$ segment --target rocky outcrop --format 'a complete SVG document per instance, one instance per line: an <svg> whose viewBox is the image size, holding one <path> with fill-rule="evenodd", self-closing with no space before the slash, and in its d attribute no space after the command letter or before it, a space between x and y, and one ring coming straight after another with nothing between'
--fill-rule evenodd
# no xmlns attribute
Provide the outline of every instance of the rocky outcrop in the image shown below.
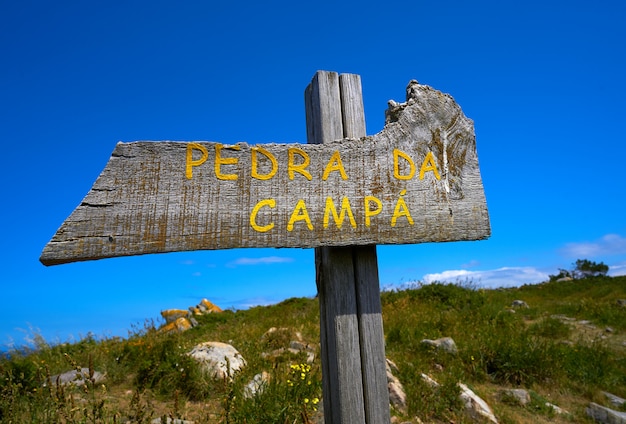
<svg viewBox="0 0 626 424"><path fill-rule="evenodd" d="M195 315L202 315L210 313L217 313L222 312L221 308L204 298L199 304L193 307L189 307L189 311Z"/></svg>
<svg viewBox="0 0 626 424"><path fill-rule="evenodd" d="M183 332L190 329L195 325L188 318L184 317L180 317L175 320L166 324L159 329L159 332L167 333L172 332Z"/></svg>
<svg viewBox="0 0 626 424"><path fill-rule="evenodd" d="M163 310L161 311L161 315L167 324L174 322L180 318L186 318L190 315L188 310L180 309L166 309L168 310Z"/></svg>
<svg viewBox="0 0 626 424"><path fill-rule="evenodd" d="M171 332L183 332L199 324L193 317L211 313L217 313L222 312L222 309L205 298L198 305L189 307L187 310L181 309L169 309L161 311L161 315L165 321L165 324L158 331L166 333Z"/></svg>

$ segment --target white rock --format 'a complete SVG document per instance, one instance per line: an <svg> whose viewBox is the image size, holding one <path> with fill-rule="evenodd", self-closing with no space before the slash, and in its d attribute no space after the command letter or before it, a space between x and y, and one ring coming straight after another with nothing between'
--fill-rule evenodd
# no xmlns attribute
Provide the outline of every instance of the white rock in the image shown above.
<svg viewBox="0 0 626 424"><path fill-rule="evenodd" d="M247 399L252 398L258 395L262 394L266 387L269 385L270 377L269 373L263 371L262 373L256 374L250 382L245 386L244 391L244 397Z"/></svg>
<svg viewBox="0 0 626 424"><path fill-rule="evenodd" d="M617 396L607 392L603 392L606 398L610 401L612 405L618 407L622 407L626 402L626 400Z"/></svg>
<svg viewBox="0 0 626 424"><path fill-rule="evenodd" d="M469 414L471 416L476 419L485 419L493 423L497 424L498 421L493 412L487 403L477 395L463 383L457 383L461 390L460 398L464 403L466 410Z"/></svg>
<svg viewBox="0 0 626 424"><path fill-rule="evenodd" d="M555 405L550 403L551 402L547 402L546 401L545 406L551 409L553 413L557 414L558 415L565 415L569 413L565 410Z"/></svg>
<svg viewBox="0 0 626 424"><path fill-rule="evenodd" d="M407 408L406 397L407 397L403 386L400 381L397 377L393 375L393 370L398 370L397 365L387 358L386 363L386 373L388 385L389 396L390 404L399 411L406 414Z"/></svg>
<svg viewBox="0 0 626 424"><path fill-rule="evenodd" d="M511 305L512 307L529 308L529 306L525 301L521 300L514 300Z"/></svg>
<svg viewBox="0 0 626 424"><path fill-rule="evenodd" d="M422 380L426 383L432 388L436 388L440 386L439 383L432 378L426 374L422 373L421 376Z"/></svg>
<svg viewBox="0 0 626 424"><path fill-rule="evenodd" d="M586 409L586 414L593 419L601 423L612 424L626 424L626 413L622 412L615 411L592 402Z"/></svg>
<svg viewBox="0 0 626 424"><path fill-rule="evenodd" d="M487 403L477 395L463 383L456 383L461 390L459 397L463 403L467 412L473 419L480 420L486 420L495 424L499 423L493 412ZM430 387L435 388L440 387L439 383L426 374L422 373L421 377Z"/></svg>
<svg viewBox="0 0 626 424"><path fill-rule="evenodd" d="M47 384L54 385L58 384L62 386L72 384L76 386L81 386L85 384L85 381L89 379L89 368L83 367L80 372L73 370L65 372L64 373L51 376L44 386L47 386ZM105 375L102 372L94 371L92 378L93 383L96 384L101 382L105 379Z"/></svg>
<svg viewBox="0 0 626 424"><path fill-rule="evenodd" d="M173 419L169 417L167 417L165 423L162 421L161 417L151 420L151 424L190 424L194 424L194 421L183 420L177 418Z"/></svg>
<svg viewBox="0 0 626 424"><path fill-rule="evenodd" d="M234 347L228 344L219 342L204 342L194 347L188 354L202 364L206 371L212 376L217 379L232 379L233 375L247 365L246 361Z"/></svg>
<svg viewBox="0 0 626 424"><path fill-rule="evenodd" d="M425 339L420 342L422 343L431 346L437 349L437 350L441 350L447 352L451 354L456 354L458 351L456 344L452 338L448 337L444 337L435 340Z"/></svg>

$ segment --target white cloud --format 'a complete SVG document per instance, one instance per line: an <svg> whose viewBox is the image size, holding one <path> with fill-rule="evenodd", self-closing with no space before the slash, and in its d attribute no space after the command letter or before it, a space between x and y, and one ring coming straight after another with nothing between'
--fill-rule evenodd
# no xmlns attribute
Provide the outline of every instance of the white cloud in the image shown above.
<svg viewBox="0 0 626 424"><path fill-rule="evenodd" d="M262 265L282 263L289 263L294 261L294 259L287 257L270 256L268 257L252 258L242 257L228 263L227 266L230 267L242 266L255 265Z"/></svg>
<svg viewBox="0 0 626 424"><path fill-rule="evenodd" d="M247 309L258 306L269 306L275 304L279 302L278 300L269 298L258 297L256 298L242 299L231 302L231 304L227 306L235 309L242 310Z"/></svg>
<svg viewBox="0 0 626 424"><path fill-rule="evenodd" d="M621 276L626 275L626 261L621 263L609 266L609 270L608 275L613 276Z"/></svg>
<svg viewBox="0 0 626 424"><path fill-rule="evenodd" d="M460 270L449 270L438 273L427 274L423 278L423 283L442 282L470 282L479 287L489 288L504 287L511 287L520 286L524 284L534 284L549 280L548 274L532 267L503 267L493 270L478 271Z"/></svg>
<svg viewBox="0 0 626 424"><path fill-rule="evenodd" d="M626 254L626 238L623 237L617 234L607 234L600 239L593 242L567 243L561 250L561 252L564 256L576 259L580 259L591 258L604 255L609 255Z"/></svg>

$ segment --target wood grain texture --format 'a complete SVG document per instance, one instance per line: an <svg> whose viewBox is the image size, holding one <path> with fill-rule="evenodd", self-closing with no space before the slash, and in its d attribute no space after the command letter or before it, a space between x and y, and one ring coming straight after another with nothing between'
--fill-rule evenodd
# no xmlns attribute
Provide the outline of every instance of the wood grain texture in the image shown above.
<svg viewBox="0 0 626 424"><path fill-rule="evenodd" d="M353 286L356 304L360 357L353 360L351 367L360 366L362 375L363 397L363 404L365 416L365 422L369 424L390 422L389 394L387 384L385 347L379 284L377 257L375 244L365 246L354 246L351 253L354 272L352 283L344 282L344 286ZM341 108L344 137L350 138L366 136L366 128L360 75L342 73L339 77L340 83ZM341 333L335 337L344 337Z"/></svg>
<svg viewBox="0 0 626 424"><path fill-rule="evenodd" d="M340 424L346 422L354 417L354 423L365 422L365 415L361 369L356 297L351 248L317 247L315 251L316 277L320 312L320 350L323 376L322 380L325 422L331 424ZM308 143L313 144L327 143L343 136L343 126L341 114L341 96L338 75L332 72L318 71L305 91L305 102Z"/></svg>
<svg viewBox="0 0 626 424"><path fill-rule="evenodd" d="M316 280L320 302L320 333L322 352L323 390L325 422L329 424L362 424L367 423L365 414L366 402L364 391L357 303L354 281L355 281L352 247L322 247L316 249Z"/></svg>
<svg viewBox="0 0 626 424"><path fill-rule="evenodd" d="M354 279L358 317L360 349L366 423L370 424L390 422L390 409L386 370L386 360L379 278L377 261L376 246L355 246L352 251L354 271Z"/></svg>
<svg viewBox="0 0 626 424"><path fill-rule="evenodd" d="M477 158L473 125L450 96L423 85L412 86L412 100L395 108L392 119L379 134L359 139L347 139L321 144L261 144L276 159L277 171L271 179L263 180L252 177L253 150L258 148L244 143L221 147L219 143L199 142L207 151L207 161L192 168L192 179L185 177L188 143L171 141L118 143L107 165L87 195L44 248L40 260L46 265L113 257L165 252L244 247L308 247L414 243L485 239L490 235L489 219ZM345 217L340 230L331 215L328 226L324 228L325 207L330 196L339 213L344 196L349 201L356 228ZM321 139L325 132L343 130L341 118L321 117L331 123L307 129L309 136ZM303 156L293 155L293 147L302 150L311 162L306 168L311 180L296 171L290 179L288 169L290 150L293 163L303 163ZM252 227L250 220L254 208L262 199L275 199L274 208L267 204L259 209L256 219L260 226L274 225L270 231L260 232ZM370 218L370 226L366 225L365 209L375 206L365 204L366 195L380 199L383 211ZM394 173L394 148L405 152L414 163L415 170L402 158L398 159L398 173L403 176L415 173L410 180L398 179ZM420 167L430 151L440 176L429 170L419 179ZM264 155L257 154L257 172L268 176L273 166ZM301 199L305 203L310 225L303 219L296 220L290 232L288 224L294 213L301 218L304 212L295 209ZM400 198L404 200L413 222L402 216L391 223ZM218 172L237 179L221 180L216 174L217 149L222 157L237 163L218 163ZM333 170L333 154L339 154L347 179L337 170ZM339 91L339 84L327 84L322 89ZM200 151L194 151L193 160L199 160ZM324 113L321 109L306 114ZM327 180L321 177L330 169Z"/></svg>
<svg viewBox="0 0 626 424"><path fill-rule="evenodd" d="M364 257L369 259L368 252L375 251L375 246L353 247L320 247L315 249L316 265L316 281L320 306L320 330L325 422L331 424L389 422L389 405L387 391L386 376L377 382L364 382L373 375L372 371L365 368L365 363L373 361L369 344L363 345L362 340L368 336L362 333L360 308L363 299L359 297L356 274L365 274L358 269L372 269L358 265ZM311 143L327 143L343 134L344 138L365 136L365 123L359 75L342 74L337 81L337 73L318 71L305 93L305 102L307 110L307 128L327 128L320 136L307 140ZM379 302L377 265L374 258L373 268L377 271L362 282L375 287L375 301ZM315 110L329 108L325 112L328 119L328 113L333 113L332 122L342 121L342 127L314 121L324 114ZM383 390L384 397L371 399L380 393L372 389L378 386ZM383 346L382 355L378 360L383 364L385 360ZM382 319L380 332L382 344ZM327 86L334 86L328 91Z"/></svg>

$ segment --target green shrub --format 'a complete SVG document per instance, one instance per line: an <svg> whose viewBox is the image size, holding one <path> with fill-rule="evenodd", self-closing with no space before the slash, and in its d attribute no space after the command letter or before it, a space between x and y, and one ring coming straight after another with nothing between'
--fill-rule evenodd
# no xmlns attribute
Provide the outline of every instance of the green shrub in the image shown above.
<svg viewBox="0 0 626 424"><path fill-rule="evenodd" d="M569 337L572 332L572 328L567 324L556 318L548 317L539 322L532 324L528 329L530 334L543 337L557 339L561 339Z"/></svg>
<svg viewBox="0 0 626 424"><path fill-rule="evenodd" d="M230 394L226 399L225 412L225 422L230 423L299 423L308 424L317 412L321 397L321 376L318 368L305 363L298 363L287 366L281 365L275 369L268 384L261 389L255 396L246 396L244 392L245 388L244 384L247 380L239 379L239 383L234 385Z"/></svg>

